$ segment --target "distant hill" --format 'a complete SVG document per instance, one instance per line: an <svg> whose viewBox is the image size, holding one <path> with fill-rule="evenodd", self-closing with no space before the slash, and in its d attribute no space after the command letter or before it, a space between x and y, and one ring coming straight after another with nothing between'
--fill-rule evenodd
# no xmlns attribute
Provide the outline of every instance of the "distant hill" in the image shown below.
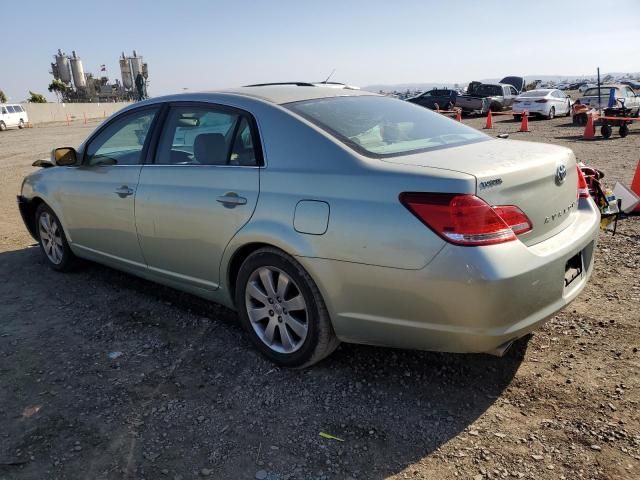
<svg viewBox="0 0 640 480"><path fill-rule="evenodd" d="M443 83L424 82L393 84L376 84L360 87L364 90L375 92L383 91L388 92L396 91L403 92L407 90L414 91L424 91L439 87L450 88L465 87L470 81ZM596 81L596 74L590 76L586 75L525 75L524 77L527 83L537 80L545 82L553 82L555 83L587 80ZM631 73L613 72L601 73L601 79L610 76L616 78L632 78L636 79L640 78L640 72ZM472 79L489 83L499 81L502 77L494 77L496 78Z"/></svg>

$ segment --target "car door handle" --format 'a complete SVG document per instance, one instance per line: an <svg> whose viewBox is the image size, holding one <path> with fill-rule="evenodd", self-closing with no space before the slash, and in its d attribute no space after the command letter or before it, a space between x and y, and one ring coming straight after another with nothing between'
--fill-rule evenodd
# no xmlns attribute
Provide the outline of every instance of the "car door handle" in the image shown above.
<svg viewBox="0 0 640 480"><path fill-rule="evenodd" d="M238 195L237 193L233 192L227 192L225 195L216 197L217 202L222 203L226 207L234 207L238 205L244 205L247 203L247 199Z"/></svg>
<svg viewBox="0 0 640 480"><path fill-rule="evenodd" d="M134 192L134 190L125 185L124 185L114 191L121 198L125 198L128 196L132 195Z"/></svg>

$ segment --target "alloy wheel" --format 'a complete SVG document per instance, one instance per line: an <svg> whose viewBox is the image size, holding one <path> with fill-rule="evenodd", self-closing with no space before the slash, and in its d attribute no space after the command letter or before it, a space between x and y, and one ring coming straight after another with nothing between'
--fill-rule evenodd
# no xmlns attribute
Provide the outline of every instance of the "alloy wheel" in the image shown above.
<svg viewBox="0 0 640 480"><path fill-rule="evenodd" d="M59 265L63 259L63 249L62 232L57 223L50 213L43 211L39 217L38 223L40 240L44 251L50 261L56 265Z"/></svg>
<svg viewBox="0 0 640 480"><path fill-rule="evenodd" d="M267 266L257 268L249 277L245 293L245 306L252 328L263 343L275 352L289 354L298 350L304 343L308 333L309 321L307 304L300 289L290 276L276 267Z"/></svg>

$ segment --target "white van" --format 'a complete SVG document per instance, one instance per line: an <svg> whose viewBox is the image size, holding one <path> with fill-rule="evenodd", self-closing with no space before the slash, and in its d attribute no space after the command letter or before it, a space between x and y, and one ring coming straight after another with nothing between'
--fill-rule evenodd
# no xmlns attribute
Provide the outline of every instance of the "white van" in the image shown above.
<svg viewBox="0 0 640 480"><path fill-rule="evenodd" d="M28 118L26 110L20 104L0 104L0 131L4 131L9 128L12 127L24 128L28 122Z"/></svg>

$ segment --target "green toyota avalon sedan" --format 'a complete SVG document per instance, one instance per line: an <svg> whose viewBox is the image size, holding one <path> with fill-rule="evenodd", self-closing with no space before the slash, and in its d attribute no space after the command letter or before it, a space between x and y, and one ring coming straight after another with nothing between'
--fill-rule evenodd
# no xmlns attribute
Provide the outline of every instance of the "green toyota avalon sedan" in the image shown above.
<svg viewBox="0 0 640 480"><path fill-rule="evenodd" d="M309 366L330 354L341 341L411 349L502 354L514 340L530 332L569 303L581 292L591 274L600 218L570 149L545 144L496 139L414 104L358 90L329 88L307 84L272 84L208 93L191 93L151 99L123 109L100 125L80 147L54 149L51 161L36 161L41 168L25 178L18 200L24 221L53 270L71 269L78 257L102 263L234 308L255 346L276 364L293 367Z"/></svg>

